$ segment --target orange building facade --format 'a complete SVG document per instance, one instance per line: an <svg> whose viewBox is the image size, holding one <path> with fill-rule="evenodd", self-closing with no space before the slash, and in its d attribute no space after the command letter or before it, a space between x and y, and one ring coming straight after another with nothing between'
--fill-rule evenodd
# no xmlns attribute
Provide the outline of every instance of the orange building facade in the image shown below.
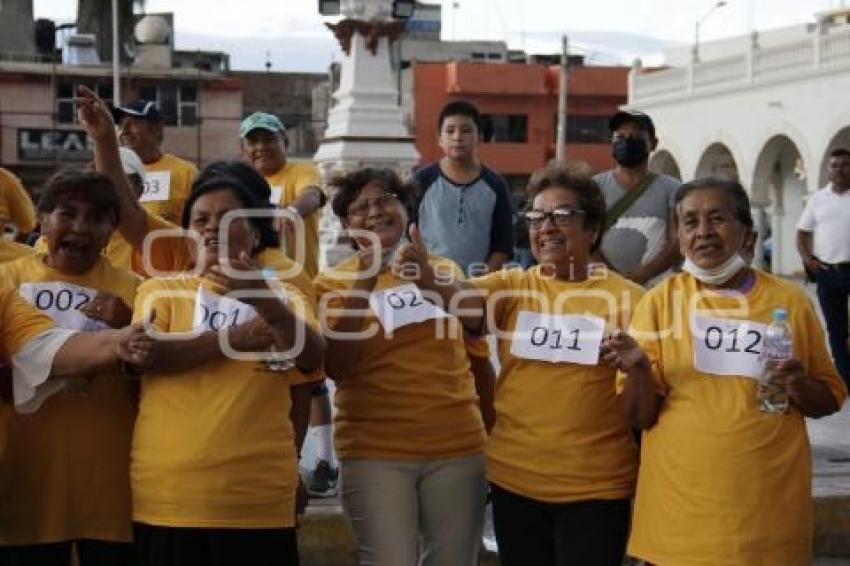
<svg viewBox="0 0 850 566"><path fill-rule="evenodd" d="M505 175L515 188L522 187L530 174L555 156L560 67L538 64L449 62L445 63L415 63L414 68L414 125L416 144L423 163L433 162L443 156L438 144L438 118L441 107L453 100L466 100L474 104L484 116L482 142L479 146L479 156L484 163ZM627 83L628 67L594 67L571 65L568 72L567 99L567 159L585 161L594 172L611 168L610 133L607 127L608 118L627 101Z"/></svg>

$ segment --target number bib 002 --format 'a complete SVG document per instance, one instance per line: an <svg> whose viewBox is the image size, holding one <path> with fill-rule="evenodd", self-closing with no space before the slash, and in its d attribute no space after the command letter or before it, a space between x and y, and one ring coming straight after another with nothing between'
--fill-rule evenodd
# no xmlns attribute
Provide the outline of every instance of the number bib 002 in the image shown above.
<svg viewBox="0 0 850 566"><path fill-rule="evenodd" d="M701 372L718 375L741 376L759 379L762 369L759 361L764 333L766 329L765 324L744 320L704 317L695 314L692 318L691 329L694 353L694 368Z"/></svg>
<svg viewBox="0 0 850 566"><path fill-rule="evenodd" d="M597 365L601 343L605 327L605 320L591 315L559 315L522 311L518 315L511 344L511 354L519 358L556 363L566 362L587 365Z"/></svg>
<svg viewBox="0 0 850 566"><path fill-rule="evenodd" d="M193 329L197 331L218 331L227 328L235 327L256 318L258 314L252 306L232 298L219 295L203 288L199 287L196 300L193 321Z"/></svg>
<svg viewBox="0 0 850 566"><path fill-rule="evenodd" d="M387 333L402 327L432 319L449 317L447 313L442 309L425 299L416 285L409 284L374 292L370 296L370 306Z"/></svg>
<svg viewBox="0 0 850 566"><path fill-rule="evenodd" d="M69 283L57 281L50 282L32 282L20 284L19 293L28 303L47 315L61 328L72 330L101 330L109 327L104 322L91 319L79 311L84 307L97 295L97 290Z"/></svg>
<svg viewBox="0 0 850 566"><path fill-rule="evenodd" d="M171 171L158 171L156 172L148 172L145 179L143 191L139 198L139 202L149 202L168 201L170 198L170 187Z"/></svg>

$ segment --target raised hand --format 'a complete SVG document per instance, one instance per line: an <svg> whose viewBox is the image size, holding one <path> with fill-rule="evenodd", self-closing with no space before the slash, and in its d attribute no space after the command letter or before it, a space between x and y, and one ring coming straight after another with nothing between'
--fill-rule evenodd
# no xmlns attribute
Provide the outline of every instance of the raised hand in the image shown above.
<svg viewBox="0 0 850 566"><path fill-rule="evenodd" d="M393 259L392 268L395 273L406 276L418 280L421 276L428 268L428 251L417 225L411 224L408 231L409 237L409 241L401 245L396 251Z"/></svg>
<svg viewBox="0 0 850 566"><path fill-rule="evenodd" d="M634 369L644 368L648 368L650 364L647 356L632 337L621 330L616 330L603 340L600 350L600 360L602 363L623 371L628 372Z"/></svg>
<svg viewBox="0 0 850 566"><path fill-rule="evenodd" d="M230 291L234 291L266 289L267 285L264 278L261 273L262 267L253 260L243 251L238 259L223 258L219 260L219 264L215 264L209 267L204 274L205 277L214 283ZM224 266L228 266L230 270L248 273L253 272L255 276L248 278L239 278L233 277L225 273Z"/></svg>
<svg viewBox="0 0 850 566"><path fill-rule="evenodd" d="M77 107L77 118L79 122L90 136L95 140L99 140L109 136L115 136L115 124L112 115L104 102L89 88L82 85L78 87L77 96L74 100Z"/></svg>
<svg viewBox="0 0 850 566"><path fill-rule="evenodd" d="M121 328L129 324L132 318L132 310L124 302L121 298L114 294L103 291L99 291L96 296L83 307L79 310L90 319L102 321L113 328Z"/></svg>

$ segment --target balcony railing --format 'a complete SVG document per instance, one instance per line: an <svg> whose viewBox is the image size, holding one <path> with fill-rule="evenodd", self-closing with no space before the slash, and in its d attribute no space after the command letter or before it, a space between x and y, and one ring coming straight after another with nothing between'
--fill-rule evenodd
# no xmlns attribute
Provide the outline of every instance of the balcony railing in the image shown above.
<svg viewBox="0 0 850 566"><path fill-rule="evenodd" d="M629 101L633 105L664 99L671 99L706 91L715 92L719 90L740 88L744 85L804 76L806 72L838 68L850 68L850 25L845 29L833 30L826 34L822 28L818 28L807 38L765 48L759 47L757 34L753 36L748 49L742 54L707 61L693 62L683 67L674 67L645 73L639 66L634 68L630 75Z"/></svg>

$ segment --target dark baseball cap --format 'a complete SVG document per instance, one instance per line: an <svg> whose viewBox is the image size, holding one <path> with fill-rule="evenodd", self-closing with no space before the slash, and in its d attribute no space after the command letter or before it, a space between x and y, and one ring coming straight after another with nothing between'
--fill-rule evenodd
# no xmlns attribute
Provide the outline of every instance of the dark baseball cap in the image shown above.
<svg viewBox="0 0 850 566"><path fill-rule="evenodd" d="M612 116L609 122L609 128L612 133L623 124L629 122L635 123L642 129L648 132L651 138L656 139L655 127L651 118L645 113L635 110L620 110Z"/></svg>
<svg viewBox="0 0 850 566"><path fill-rule="evenodd" d="M132 102L122 107L113 107L112 112L114 120L118 123L124 116L128 116L158 122L162 122L162 116L156 106L156 102L139 99Z"/></svg>

